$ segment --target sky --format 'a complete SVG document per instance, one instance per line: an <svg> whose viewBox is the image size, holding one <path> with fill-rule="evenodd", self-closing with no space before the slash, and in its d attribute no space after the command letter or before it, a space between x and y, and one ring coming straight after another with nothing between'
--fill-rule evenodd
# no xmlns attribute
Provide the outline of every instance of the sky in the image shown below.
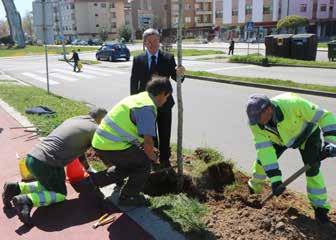
<svg viewBox="0 0 336 240"><path fill-rule="evenodd" d="M27 11L32 11L32 4L33 0L14 0L14 1L16 8L20 13L21 17L24 17ZM5 18L6 16L4 8L2 1L0 1L0 20L6 19Z"/></svg>

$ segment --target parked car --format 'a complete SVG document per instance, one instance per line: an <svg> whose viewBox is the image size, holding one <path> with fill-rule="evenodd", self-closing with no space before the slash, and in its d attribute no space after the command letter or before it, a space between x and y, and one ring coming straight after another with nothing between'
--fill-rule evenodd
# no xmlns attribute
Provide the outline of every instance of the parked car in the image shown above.
<svg viewBox="0 0 336 240"><path fill-rule="evenodd" d="M99 48L96 54L96 59L99 60L105 59L111 61L115 61L115 60L123 58L124 59L127 61L129 61L130 57L130 52L126 45L121 43L111 43L113 44L107 43L109 44L105 44L100 48Z"/></svg>
<svg viewBox="0 0 336 240"><path fill-rule="evenodd" d="M81 40L79 39L75 39L70 43L73 45L81 45L79 44Z"/></svg>
<svg viewBox="0 0 336 240"><path fill-rule="evenodd" d="M103 45L104 41L100 39L93 39L92 42L93 45Z"/></svg>

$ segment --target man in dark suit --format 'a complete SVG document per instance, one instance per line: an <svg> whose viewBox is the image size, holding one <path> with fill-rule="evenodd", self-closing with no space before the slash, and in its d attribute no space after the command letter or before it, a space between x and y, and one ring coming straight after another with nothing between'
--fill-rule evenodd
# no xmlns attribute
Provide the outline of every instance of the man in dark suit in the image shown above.
<svg viewBox="0 0 336 240"><path fill-rule="evenodd" d="M146 52L134 58L130 83L130 89L131 95L136 94L140 92L145 91L146 85L151 79L153 75L165 76L174 80L176 80L176 76L181 76L183 80L185 70L183 66L176 66L174 55L159 50L160 42L160 36L157 30L151 28L146 30L143 34L144 45L146 48ZM162 107L158 109L157 121L159 142L160 160L161 167L169 167L170 163L169 159L171 154L170 151L170 141L172 117L172 108L175 102L172 96L170 96L167 101Z"/></svg>

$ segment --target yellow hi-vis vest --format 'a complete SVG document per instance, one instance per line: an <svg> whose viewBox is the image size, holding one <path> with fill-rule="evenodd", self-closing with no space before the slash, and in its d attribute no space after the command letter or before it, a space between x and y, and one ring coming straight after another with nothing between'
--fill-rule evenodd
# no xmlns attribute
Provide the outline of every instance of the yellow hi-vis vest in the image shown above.
<svg viewBox="0 0 336 240"><path fill-rule="evenodd" d="M92 145L95 149L104 150L123 150L128 148L134 145L141 145L144 141L143 137L139 136L138 132L137 127L133 122L131 118L131 110L135 108L141 108L147 106L151 106L156 116L157 114L157 108L153 100L148 92L143 92L138 94L130 96L124 99L111 109L111 110L105 117L100 124L95 133L92 140Z"/></svg>
<svg viewBox="0 0 336 240"><path fill-rule="evenodd" d="M336 117L330 112L324 109L319 108L318 106L307 100L302 98L295 94L291 93L284 93L271 99L272 103L277 107L279 107L283 115L283 119L276 124L277 133L271 129L263 128L257 124L255 125L250 125L254 140L257 154L257 158L260 162L267 174L268 171L276 170L279 168L275 149L272 144L275 144L289 148L303 148L306 141L313 131L318 127L320 127L324 135L325 141L333 143L336 142ZM281 180L281 176L271 177L271 182L275 182Z"/></svg>

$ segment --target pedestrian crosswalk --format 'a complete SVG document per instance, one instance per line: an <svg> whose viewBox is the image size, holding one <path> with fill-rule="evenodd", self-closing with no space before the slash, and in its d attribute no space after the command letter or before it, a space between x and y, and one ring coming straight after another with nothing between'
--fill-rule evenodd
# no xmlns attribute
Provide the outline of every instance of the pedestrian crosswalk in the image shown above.
<svg viewBox="0 0 336 240"><path fill-rule="evenodd" d="M68 69L54 68L49 68L49 85L55 85L65 83L73 83L81 80L88 79L98 79L102 77L107 78L112 78L118 75L123 75L128 73L126 69L124 71L116 70L111 68L97 67L89 66L85 65L82 72L77 73L72 71ZM38 70L28 71L22 72L21 75L28 78L28 79L46 83L47 81L46 70Z"/></svg>

